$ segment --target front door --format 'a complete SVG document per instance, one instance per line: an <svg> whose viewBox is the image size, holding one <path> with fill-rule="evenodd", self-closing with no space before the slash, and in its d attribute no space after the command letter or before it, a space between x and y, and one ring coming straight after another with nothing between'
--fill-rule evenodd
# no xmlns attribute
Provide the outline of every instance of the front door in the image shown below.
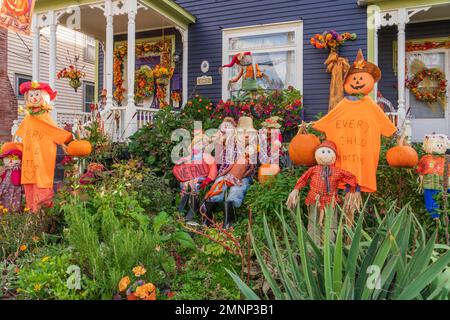
<svg viewBox="0 0 450 320"><path fill-rule="evenodd" d="M432 105L425 102L418 101L411 91L407 89L406 100L406 105L409 106L409 115L411 116L412 138L413 142L421 142L425 134L437 133L450 135L449 99L447 98L444 104L436 103ZM437 50L418 51L407 53L407 58L408 78L410 79L415 75L411 72L419 69L422 63L425 68L437 68L443 72L449 81L450 71L450 62L449 64L450 53L450 49L435 49ZM428 90L438 85L436 81L428 81L426 79L419 84L418 90ZM447 85L447 97L449 90L450 85Z"/></svg>

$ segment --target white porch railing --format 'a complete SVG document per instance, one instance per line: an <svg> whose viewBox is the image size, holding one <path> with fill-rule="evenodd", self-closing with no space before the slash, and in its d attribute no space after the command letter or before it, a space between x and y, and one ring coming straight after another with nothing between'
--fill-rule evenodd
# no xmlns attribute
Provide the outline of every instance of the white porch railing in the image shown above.
<svg viewBox="0 0 450 320"><path fill-rule="evenodd" d="M136 112L137 128L138 130L144 127L149 123L153 121L155 113L160 109L151 109L142 107L138 107L136 108Z"/></svg>
<svg viewBox="0 0 450 320"><path fill-rule="evenodd" d="M79 121L83 124L90 122L92 119L92 113L90 112L69 112L65 111L67 112L58 112L57 115L57 123L59 127L63 127L67 124L76 125Z"/></svg>

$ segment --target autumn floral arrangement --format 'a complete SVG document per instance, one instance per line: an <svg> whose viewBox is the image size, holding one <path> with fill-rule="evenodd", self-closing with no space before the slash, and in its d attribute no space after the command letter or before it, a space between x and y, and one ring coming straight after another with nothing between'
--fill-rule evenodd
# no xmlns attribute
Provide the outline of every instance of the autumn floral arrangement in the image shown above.
<svg viewBox="0 0 450 320"><path fill-rule="evenodd" d="M231 117L236 120L242 116L250 116L253 118L255 125L258 125L267 119L276 116L282 118L283 124L282 130L287 131L297 127L300 124L303 117L303 111L302 96L299 90L289 87L288 89L281 91L275 91L271 94L267 96L262 96L253 101L244 101L240 102L231 100L225 101L220 101L215 108L210 117L220 121L226 117Z"/></svg>
<svg viewBox="0 0 450 320"><path fill-rule="evenodd" d="M160 108L165 108L168 104L166 100L167 94L167 87L169 84L174 72L174 68L172 67L168 67L161 65L157 65L153 70L153 74L156 80L157 87L157 91L156 96L159 102Z"/></svg>
<svg viewBox="0 0 450 320"><path fill-rule="evenodd" d="M155 89L154 78L152 69L149 66L145 65L139 68L136 72L135 77L135 98L137 101L141 101L146 98L150 97L154 95Z"/></svg>
<svg viewBox="0 0 450 320"><path fill-rule="evenodd" d="M132 269L133 274L130 279L130 276L124 276L120 281L118 285L118 292L115 297L116 300L120 300L124 298L128 300L156 300L156 289L155 285L149 282L145 282L143 278L147 270L142 266L138 265Z"/></svg>
<svg viewBox="0 0 450 320"><path fill-rule="evenodd" d="M436 104L440 104L442 108L445 108L447 95L447 81L443 72L437 68L427 68L423 62L419 60L415 60L411 65L411 72L414 74L412 78L406 80L406 87L410 89L411 92L418 101L427 103L430 108L435 109Z"/></svg>
<svg viewBox="0 0 450 320"><path fill-rule="evenodd" d="M123 76L123 68L124 58L127 54L127 46L122 46L117 48L114 52L114 59L113 68L114 80L115 90L113 94L115 99L120 106L124 98L125 89L123 86L124 81Z"/></svg>
<svg viewBox="0 0 450 320"><path fill-rule="evenodd" d="M345 32L341 34L333 30L323 32L322 34L317 34L313 37L311 37L310 42L315 48L322 49L326 48L334 52L348 40L353 41L357 39L357 35L354 33Z"/></svg>
<svg viewBox="0 0 450 320"><path fill-rule="evenodd" d="M85 78L85 73L81 70L77 68L73 65L68 66L70 67L66 67L58 72L57 74L57 78L60 79L67 79L69 80L69 84L77 93L77 89L81 86L81 80L84 76Z"/></svg>

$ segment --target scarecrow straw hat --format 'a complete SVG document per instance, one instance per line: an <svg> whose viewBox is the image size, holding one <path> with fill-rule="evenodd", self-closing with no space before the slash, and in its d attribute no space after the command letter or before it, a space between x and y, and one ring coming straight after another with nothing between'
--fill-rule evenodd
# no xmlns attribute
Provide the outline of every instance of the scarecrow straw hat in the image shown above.
<svg viewBox="0 0 450 320"><path fill-rule="evenodd" d="M378 82L381 78L381 71L378 66L372 63L365 60L361 49L359 49L357 56L354 62L351 66L347 74L347 77L351 75L352 74L364 72L371 74L375 81L376 82Z"/></svg>
<svg viewBox="0 0 450 320"><path fill-rule="evenodd" d="M261 125L263 128L270 129L277 129L281 128L281 124L279 124L279 121L281 121L281 118L277 116L273 116L265 120Z"/></svg>

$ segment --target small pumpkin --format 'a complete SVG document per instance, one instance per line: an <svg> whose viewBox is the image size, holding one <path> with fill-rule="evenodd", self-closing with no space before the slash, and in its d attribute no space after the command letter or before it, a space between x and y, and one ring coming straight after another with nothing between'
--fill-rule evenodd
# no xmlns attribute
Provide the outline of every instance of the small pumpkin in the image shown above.
<svg viewBox="0 0 450 320"><path fill-rule="evenodd" d="M262 184L263 184L274 179L279 173L281 171L280 167L276 164L261 164L261 165L258 170L258 181Z"/></svg>
<svg viewBox="0 0 450 320"><path fill-rule="evenodd" d="M316 164L315 155L314 156L315 150L320 144L320 139L316 136L307 132L306 125L305 123L302 123L297 134L291 141L289 145L289 155L292 162L296 165L312 166Z"/></svg>
<svg viewBox="0 0 450 320"><path fill-rule="evenodd" d="M67 148L67 151L68 155L76 157L85 157L90 155L92 151L92 146L90 142L86 140L75 140L71 142L70 142Z"/></svg>
<svg viewBox="0 0 450 320"><path fill-rule="evenodd" d="M368 72L359 72L348 75L345 81L344 85L344 89L347 94L352 95L367 95L371 92L374 87L375 81L374 77Z"/></svg>
<svg viewBox="0 0 450 320"><path fill-rule="evenodd" d="M23 144L19 142L5 142L1 147L1 153L3 153L7 152L11 150L21 150L19 151L23 152Z"/></svg>
<svg viewBox="0 0 450 320"><path fill-rule="evenodd" d="M418 164L419 158L417 153L415 149L408 145L405 141L405 134L403 134L399 140L398 145L389 149L386 154L386 159L388 163L391 167L398 168L414 168Z"/></svg>

